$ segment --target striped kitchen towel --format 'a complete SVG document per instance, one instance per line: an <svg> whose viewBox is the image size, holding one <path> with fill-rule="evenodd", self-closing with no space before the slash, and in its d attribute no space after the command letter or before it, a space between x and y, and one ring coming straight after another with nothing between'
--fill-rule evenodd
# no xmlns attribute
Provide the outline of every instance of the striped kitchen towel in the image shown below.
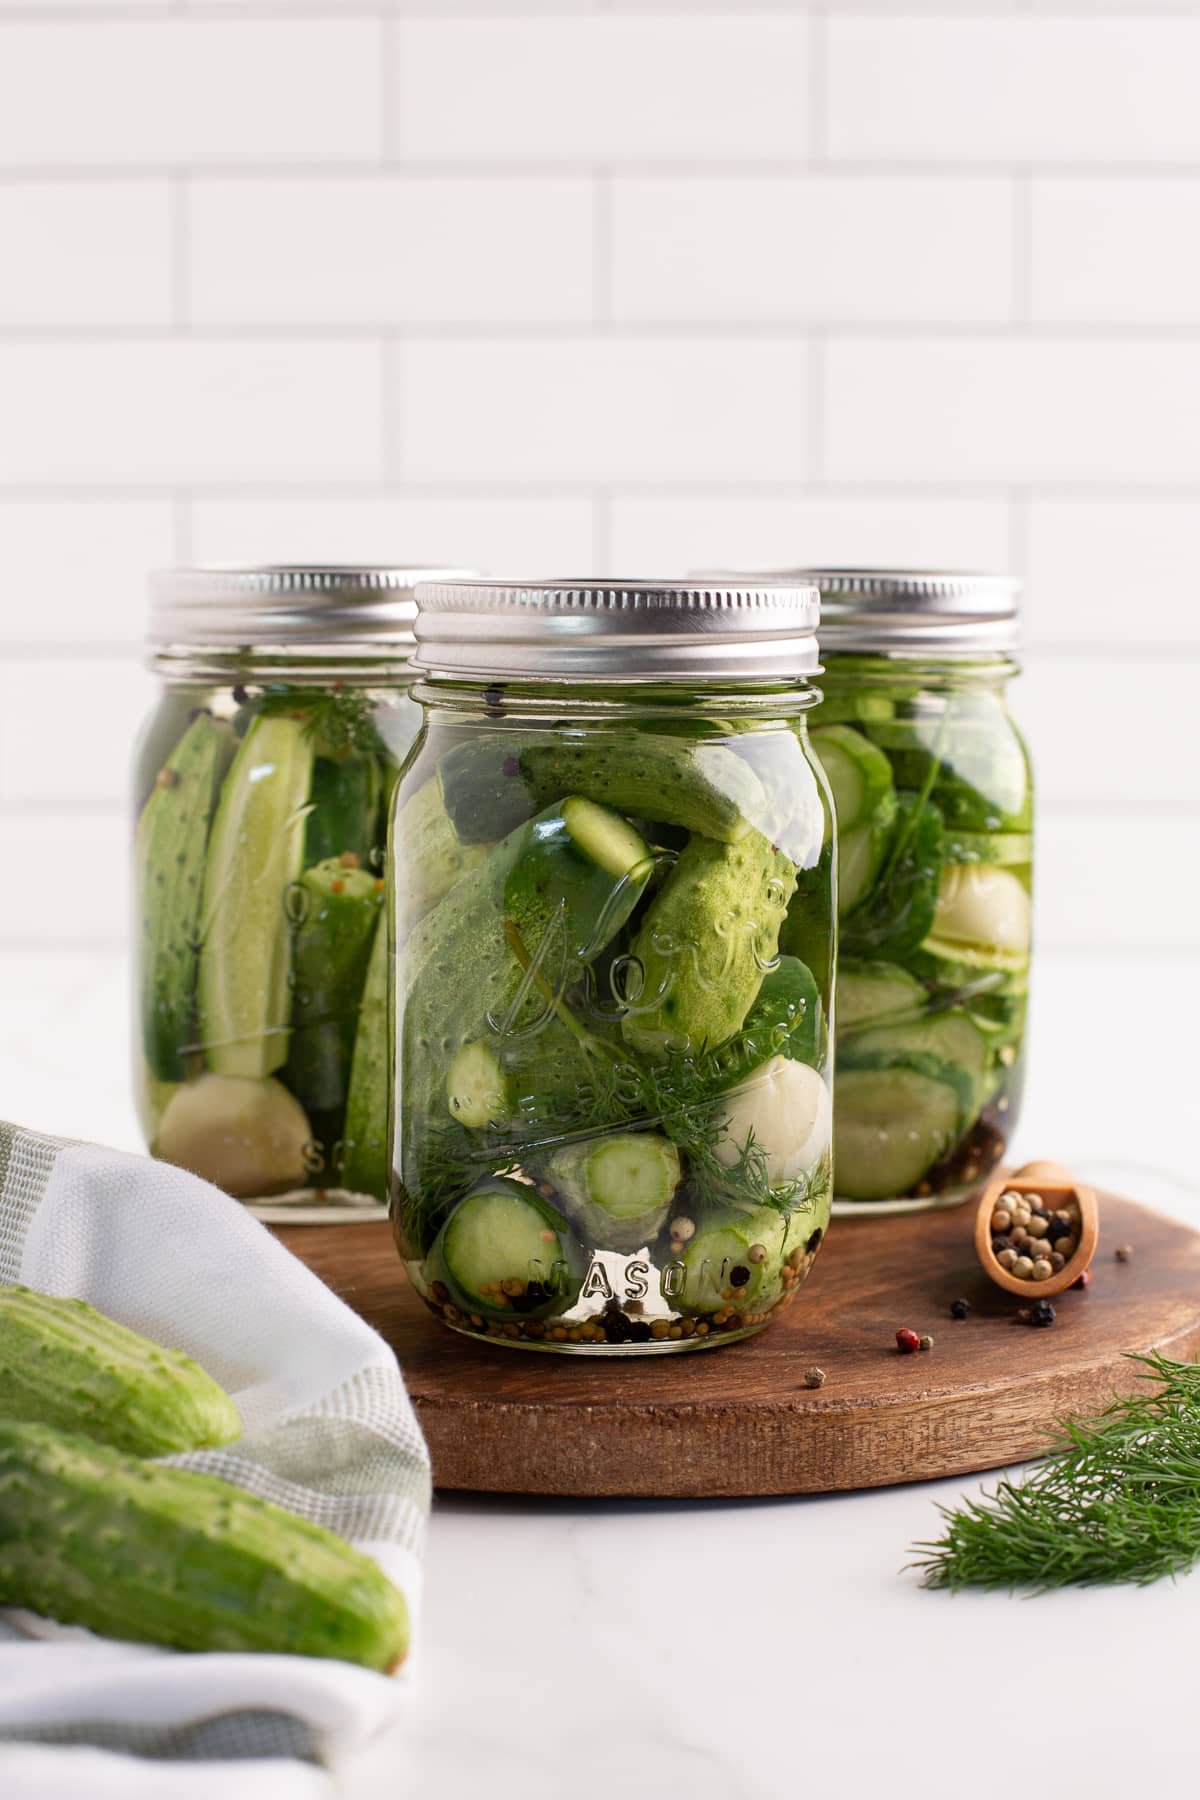
<svg viewBox="0 0 1200 1800"><path fill-rule="evenodd" d="M420 1562L432 1487L428 1454L391 1348L235 1202L192 1174L146 1159L0 1124L0 1283L22 1283L46 1293L77 1296L156 1341L187 1351L235 1397L244 1435L230 1446L168 1459L235 1483L326 1526L374 1557L403 1591L415 1620L419 1598ZM324 1765L394 1716L404 1683L343 1663L283 1656L180 1653L110 1641L9 1609L0 1611L0 1791L50 1796L108 1792L127 1794L195 1794L198 1762L252 1765L256 1797L332 1793Z"/></svg>

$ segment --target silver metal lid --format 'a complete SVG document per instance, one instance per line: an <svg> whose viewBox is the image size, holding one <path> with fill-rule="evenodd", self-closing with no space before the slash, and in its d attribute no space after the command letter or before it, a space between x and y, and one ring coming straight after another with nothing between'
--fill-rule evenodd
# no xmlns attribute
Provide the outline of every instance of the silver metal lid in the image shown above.
<svg viewBox="0 0 1200 1800"><path fill-rule="evenodd" d="M903 654L983 655L1008 653L1018 646L1021 585L1014 577L970 572L801 568L764 572L764 579L814 583L820 594L822 651L827 653L868 652Z"/></svg>
<svg viewBox="0 0 1200 1800"><path fill-rule="evenodd" d="M419 584L415 666L431 674L485 678L620 683L648 680L785 680L818 672L818 592L807 580L728 578L717 580L661 580L559 579L522 583L479 579L427 580Z"/></svg>
<svg viewBox="0 0 1200 1800"><path fill-rule="evenodd" d="M465 571L433 566L388 567L265 565L255 567L215 566L158 570L150 576L150 610L147 639L152 646L187 645L238 648L250 645L365 645L412 648L416 584L424 578L458 576Z"/></svg>

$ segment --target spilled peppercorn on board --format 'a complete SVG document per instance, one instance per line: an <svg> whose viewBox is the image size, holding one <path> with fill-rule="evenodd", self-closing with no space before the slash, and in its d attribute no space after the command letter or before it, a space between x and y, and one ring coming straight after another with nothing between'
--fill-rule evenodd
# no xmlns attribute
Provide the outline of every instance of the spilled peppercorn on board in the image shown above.
<svg viewBox="0 0 1200 1800"><path fill-rule="evenodd" d="M582 1496L715 1497L834 1491L950 1476L1002 1466L1040 1452L1063 1415L1094 1412L1138 1381L1128 1351L1184 1358L1200 1352L1200 1233L1122 1197L1100 1194L1102 1239L1088 1288L1059 1296L1052 1329L1032 1329L1018 1318L1020 1302L991 1285L974 1257L972 1208L838 1221L799 1302L770 1331L714 1354L642 1361L518 1357L446 1331L409 1289L387 1225L280 1229L279 1237L395 1347L432 1454L435 1484L443 1489ZM898 1355L898 1329L934 1338L928 1354ZM814 1366L826 1375L819 1387L805 1384ZM951 1315L959 1300L968 1301L965 1318ZM1122 1261L1113 1248L1135 1249Z"/></svg>

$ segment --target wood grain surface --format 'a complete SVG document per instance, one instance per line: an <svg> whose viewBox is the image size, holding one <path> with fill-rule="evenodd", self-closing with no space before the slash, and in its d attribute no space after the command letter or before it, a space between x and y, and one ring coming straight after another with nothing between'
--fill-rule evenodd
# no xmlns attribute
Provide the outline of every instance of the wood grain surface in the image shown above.
<svg viewBox="0 0 1200 1800"><path fill-rule="evenodd" d="M1089 1289L1059 1296L1056 1325L1042 1330L1016 1320L1019 1302L988 1282L974 1259L974 1207L897 1217L837 1220L797 1303L754 1338L710 1350L644 1358L552 1355L494 1347L452 1332L429 1313L409 1287L386 1225L291 1226L276 1234L395 1347L430 1446L436 1486L449 1489L572 1496L761 1496L869 1487L998 1467L1044 1448L1057 1416L1098 1408L1138 1378L1122 1352L1156 1349L1182 1357L1200 1351L1200 1234L1127 1200L1100 1194L1101 1241ZM894 1334L902 1324L935 1337L932 1352L900 1355ZM961 1324L950 1317L950 1302L961 1296L971 1301L971 1315ZM823 1388L806 1389L803 1372L815 1363L827 1373ZM1116 1262L1112 1247L1129 1243L1133 1260Z"/></svg>

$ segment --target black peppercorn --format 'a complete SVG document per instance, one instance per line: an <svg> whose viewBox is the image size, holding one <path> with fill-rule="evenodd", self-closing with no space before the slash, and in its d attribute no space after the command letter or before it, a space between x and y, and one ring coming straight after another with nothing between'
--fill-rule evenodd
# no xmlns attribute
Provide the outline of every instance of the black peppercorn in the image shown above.
<svg viewBox="0 0 1200 1800"><path fill-rule="evenodd" d="M810 1234L805 1247L807 1253L814 1253L819 1247L823 1239L823 1228L818 1227Z"/></svg>
<svg viewBox="0 0 1200 1800"><path fill-rule="evenodd" d="M1056 1309L1050 1301L1042 1300L1035 1303L1031 1309L1030 1316L1030 1323L1039 1327L1047 1327L1054 1324L1056 1317Z"/></svg>
<svg viewBox="0 0 1200 1800"><path fill-rule="evenodd" d="M751 1273L749 1268L743 1265L736 1265L730 1272L729 1280L731 1285L735 1287L743 1287L749 1282Z"/></svg>
<svg viewBox="0 0 1200 1800"><path fill-rule="evenodd" d="M1073 1227L1068 1221L1052 1217L1049 1222L1047 1235L1050 1242L1054 1244L1059 1238L1073 1234Z"/></svg>
<svg viewBox="0 0 1200 1800"><path fill-rule="evenodd" d="M964 1298L960 1298L951 1302L950 1313L955 1320L966 1320L971 1309L969 1301Z"/></svg>
<svg viewBox="0 0 1200 1800"><path fill-rule="evenodd" d="M1001 1233L993 1236L991 1240L991 1246L993 1254L997 1255L1002 1251L1014 1247L1011 1239L1007 1234Z"/></svg>
<svg viewBox="0 0 1200 1800"><path fill-rule="evenodd" d="M650 1340L652 1334L650 1324L644 1320L635 1320L630 1322L629 1328L631 1340L638 1343Z"/></svg>

